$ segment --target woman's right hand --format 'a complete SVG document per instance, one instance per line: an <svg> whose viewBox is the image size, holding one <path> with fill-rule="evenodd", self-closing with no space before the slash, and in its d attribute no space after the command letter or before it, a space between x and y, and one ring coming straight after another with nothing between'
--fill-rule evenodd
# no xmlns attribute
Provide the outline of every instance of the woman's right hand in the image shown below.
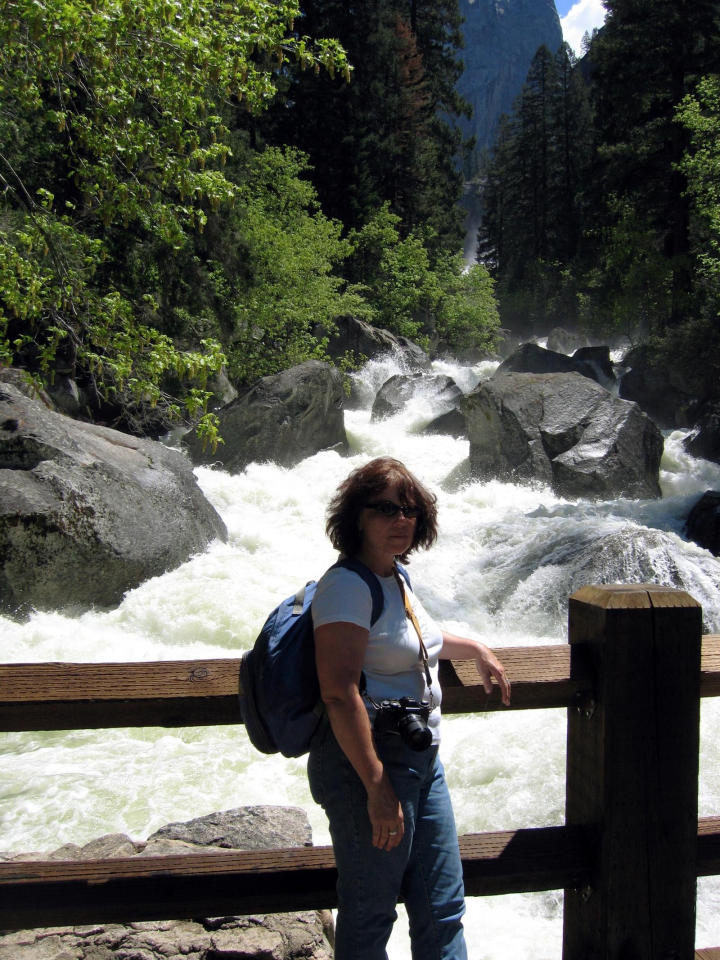
<svg viewBox="0 0 720 960"><path fill-rule="evenodd" d="M374 846L388 851L399 845L404 835L404 818L402 808L387 774L383 772L382 778L378 784L369 788L367 807L372 829L372 841Z"/></svg>

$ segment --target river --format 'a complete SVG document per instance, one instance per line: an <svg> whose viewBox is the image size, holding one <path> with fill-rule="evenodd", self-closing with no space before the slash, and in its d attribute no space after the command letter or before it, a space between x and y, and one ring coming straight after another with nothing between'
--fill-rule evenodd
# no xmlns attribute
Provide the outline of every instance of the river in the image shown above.
<svg viewBox="0 0 720 960"><path fill-rule="evenodd" d="M227 524L230 537L178 568L131 591L116 609L71 618L56 612L36 614L22 625L0 617L3 657L6 662L154 660L236 656L251 644L270 608L300 584L319 575L335 558L324 534L324 509L335 488L353 466L384 453L403 459L439 496L440 537L433 549L412 559L412 581L433 615L451 630L472 635L495 647L557 643L567 640L567 597L588 582L661 582L684 588L703 605L706 632L720 632L720 560L682 538L682 524L691 505L706 488L720 489L720 466L691 458L682 449L682 433L668 434L661 469L662 500L594 502L561 500L546 488L466 481L467 441L420 432L439 411L432 395L419 394L400 415L379 423L370 423L370 403L377 387L400 368L394 359L371 363L356 376L365 407L345 413L351 457L324 451L287 470L271 464L253 464L237 476L212 468L197 469L198 482ZM51 850L69 841L81 844L107 832L125 832L138 841L164 824L246 804L297 804L307 810L316 844L330 842L323 813L311 802L303 761L261 756L249 744L242 727L133 729L1 735L0 851ZM461 833L563 823L566 714L561 709L445 717L442 751ZM477 960L560 960L562 932L562 891L469 900L466 924L470 956ZM720 815L720 700L704 700L701 713L700 816ZM699 880L696 946L720 946L720 878ZM451 374L466 393L495 367L487 363L472 367L436 362L435 372ZM403 912L388 950L392 960L410 958Z"/></svg>

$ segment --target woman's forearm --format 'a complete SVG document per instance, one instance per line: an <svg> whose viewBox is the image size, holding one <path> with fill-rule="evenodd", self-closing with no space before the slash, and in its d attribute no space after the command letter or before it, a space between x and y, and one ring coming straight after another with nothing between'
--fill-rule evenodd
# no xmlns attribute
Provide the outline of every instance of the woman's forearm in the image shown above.
<svg viewBox="0 0 720 960"><path fill-rule="evenodd" d="M477 658L485 647L477 641L442 631L443 641L443 645L439 655L441 659L445 659L468 660Z"/></svg>
<svg viewBox="0 0 720 960"><path fill-rule="evenodd" d="M493 651L484 644L469 638L462 637L443 631L443 645L439 655L441 659L474 660L485 690L488 695L492 691L491 677L497 682L500 688L502 702L507 706L510 706L511 686L503 665Z"/></svg>
<svg viewBox="0 0 720 960"><path fill-rule="evenodd" d="M383 766L375 749L368 714L359 692L342 699L328 699L325 703L329 721L336 739L366 788L369 792L379 784L383 776Z"/></svg>

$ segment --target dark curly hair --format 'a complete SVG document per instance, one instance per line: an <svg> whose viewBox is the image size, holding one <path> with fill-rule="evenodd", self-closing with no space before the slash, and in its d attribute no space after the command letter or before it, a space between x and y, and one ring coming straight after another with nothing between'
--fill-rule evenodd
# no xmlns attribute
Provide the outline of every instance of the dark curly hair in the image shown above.
<svg viewBox="0 0 720 960"><path fill-rule="evenodd" d="M437 536L437 517L436 496L424 487L416 477L398 460L388 457L380 457L355 470L343 481L329 505L326 531L334 547L343 555L353 557L361 551L362 536L358 523L361 510L389 485L396 485L401 503L419 507L421 512L417 519L413 541L409 549L397 559L404 563L408 562L408 554L419 547L430 548Z"/></svg>

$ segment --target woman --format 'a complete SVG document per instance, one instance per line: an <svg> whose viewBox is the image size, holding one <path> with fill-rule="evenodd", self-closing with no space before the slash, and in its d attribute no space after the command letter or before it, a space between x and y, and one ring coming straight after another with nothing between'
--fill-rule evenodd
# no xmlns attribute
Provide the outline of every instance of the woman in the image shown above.
<svg viewBox="0 0 720 960"><path fill-rule="evenodd" d="M399 461L383 456L354 471L340 486L329 508L327 532L336 550L366 566L377 576L383 592L383 613L371 624L372 598L369 586L352 570L334 566L321 578L312 605L318 678L328 717L312 744L308 765L311 790L328 815L338 873L338 908L335 951L336 960L386 960L386 945L396 916L395 907L400 895L407 905L413 960L464 960L467 956L462 925L464 894L456 828L438 749L440 734L440 693L437 662L440 658L474 659L486 692L492 692L491 677L499 684L504 704L510 703L510 684L501 663L485 645L442 631L428 615L396 566L418 547L428 548L436 538L436 499ZM416 749L395 723L398 707L384 708L383 701L401 704L400 697L410 697L411 725L420 727L420 738L433 740L426 749ZM427 700L429 715L412 706Z"/></svg>

